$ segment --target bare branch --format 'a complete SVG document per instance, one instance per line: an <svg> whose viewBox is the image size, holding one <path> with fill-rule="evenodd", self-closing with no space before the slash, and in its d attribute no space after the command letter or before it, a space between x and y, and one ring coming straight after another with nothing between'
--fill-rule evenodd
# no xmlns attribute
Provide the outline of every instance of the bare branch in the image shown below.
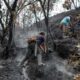
<svg viewBox="0 0 80 80"><path fill-rule="evenodd" d="M15 0L12 6L12 11L15 11L16 9L17 4L18 0Z"/></svg>
<svg viewBox="0 0 80 80"><path fill-rule="evenodd" d="M10 12L11 10L11 8L6 0L4 0L5 5L6 5L9 10Z"/></svg>
<svg viewBox="0 0 80 80"><path fill-rule="evenodd" d="M20 12L26 7L35 3L36 2L38 1L32 1L34 2L29 2L29 3L21 6L18 11L17 15L19 15Z"/></svg>
<svg viewBox="0 0 80 80"><path fill-rule="evenodd" d="M50 0L48 0L47 5L47 17L49 17L49 10L50 4Z"/></svg>
<svg viewBox="0 0 80 80"><path fill-rule="evenodd" d="M0 22L2 29L4 29L4 25L0 17Z"/></svg>
<svg viewBox="0 0 80 80"><path fill-rule="evenodd" d="M45 5L46 1L47 0L44 0L43 5Z"/></svg>

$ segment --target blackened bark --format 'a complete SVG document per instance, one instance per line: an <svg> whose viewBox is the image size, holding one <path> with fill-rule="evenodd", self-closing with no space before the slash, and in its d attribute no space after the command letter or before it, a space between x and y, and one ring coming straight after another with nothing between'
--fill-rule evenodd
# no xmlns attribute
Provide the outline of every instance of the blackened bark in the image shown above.
<svg viewBox="0 0 80 80"><path fill-rule="evenodd" d="M5 34L4 30L5 32L4 27L4 25L1 19L0 17L0 23L2 28L2 32L1 41L1 45L4 38L4 32Z"/></svg>
<svg viewBox="0 0 80 80"><path fill-rule="evenodd" d="M4 25L0 17L0 23L3 31L4 33Z"/></svg>
<svg viewBox="0 0 80 80"><path fill-rule="evenodd" d="M6 0L4 0L4 2L6 5L9 11L11 11L11 8Z"/></svg>
<svg viewBox="0 0 80 80"><path fill-rule="evenodd" d="M15 13L18 0L15 0L12 6L12 8L10 12L10 18L8 26L9 28L9 38L8 43L5 50L4 49L3 56L6 58L10 57L9 56L9 54L11 46L13 35L13 31L14 19L15 14L13 13Z"/></svg>

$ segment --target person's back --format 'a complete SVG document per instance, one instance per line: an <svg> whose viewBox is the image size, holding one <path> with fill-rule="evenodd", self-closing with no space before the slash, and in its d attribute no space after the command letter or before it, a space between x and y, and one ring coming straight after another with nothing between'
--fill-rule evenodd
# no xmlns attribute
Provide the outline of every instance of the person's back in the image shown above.
<svg viewBox="0 0 80 80"><path fill-rule="evenodd" d="M67 16L63 18L60 23L60 27L63 32L63 37L68 34L68 32L70 28L71 21L71 17L69 16Z"/></svg>
<svg viewBox="0 0 80 80"><path fill-rule="evenodd" d="M44 43L45 40L44 39L42 36L37 36L37 44L40 45L43 43Z"/></svg>
<svg viewBox="0 0 80 80"><path fill-rule="evenodd" d="M61 20L60 24L62 24L66 26L68 26L70 22L70 16L67 16L65 17Z"/></svg>

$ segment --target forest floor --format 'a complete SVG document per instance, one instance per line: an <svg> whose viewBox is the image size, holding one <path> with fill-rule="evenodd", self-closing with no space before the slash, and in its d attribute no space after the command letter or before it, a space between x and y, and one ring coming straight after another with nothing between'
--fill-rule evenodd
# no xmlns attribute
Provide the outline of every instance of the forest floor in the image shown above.
<svg viewBox="0 0 80 80"><path fill-rule="evenodd" d="M45 62L45 66L40 67L36 66L38 65L34 63L36 62L33 63L33 62L28 65L25 67L20 66L20 64L23 59L27 53L27 45L26 41L27 35L30 36L34 33L34 35L37 34L37 31L30 31L30 33L29 34L25 33L24 35L23 31L19 30L19 27L18 29L15 29L19 31L17 31L15 32L16 36L14 37L16 45L15 54L17 55L14 57L12 57L6 60L0 60L0 80L73 80L74 75L78 73L73 69L71 65L68 65L68 61L66 59L62 59L61 56L60 58L57 52L53 52L48 55L48 59L45 59L45 56L43 59L44 64ZM80 48L78 44L79 49L77 50L80 50ZM79 51L78 53L80 53Z"/></svg>
<svg viewBox="0 0 80 80"><path fill-rule="evenodd" d="M56 52L52 53L50 53L47 60L46 61L44 56L43 61L45 64L45 66L41 67L36 67L38 66L34 63L33 62L26 66L27 67L22 67L19 65L22 60L26 54L23 53L27 50L25 49L27 48L23 49L18 48L17 51L18 49L17 57L13 58L13 57L5 61L6 60L0 60L0 80L73 80L74 75L77 74L73 68L71 67L73 66L68 65L67 60L65 60L59 57L57 53ZM22 50L22 54L21 52ZM39 72L38 70L39 68Z"/></svg>

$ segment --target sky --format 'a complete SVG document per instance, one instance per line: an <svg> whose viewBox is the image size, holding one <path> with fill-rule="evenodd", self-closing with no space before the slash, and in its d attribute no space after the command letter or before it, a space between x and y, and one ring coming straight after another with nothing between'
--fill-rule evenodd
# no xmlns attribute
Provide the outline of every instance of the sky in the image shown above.
<svg viewBox="0 0 80 80"><path fill-rule="evenodd" d="M67 10L63 8L62 4L63 4L65 0L58 0L54 5L52 12L51 11L51 16L55 15L62 12L67 11Z"/></svg>
<svg viewBox="0 0 80 80"><path fill-rule="evenodd" d="M52 13L51 11L51 16L56 15L56 14L68 11L69 10L64 9L63 6L65 0L57 0L57 1L54 6ZM78 0L73 0L76 1L74 2L78 4L76 5L79 6L80 4L77 2L75 2ZM74 9L74 5L72 3L71 8L72 9Z"/></svg>

